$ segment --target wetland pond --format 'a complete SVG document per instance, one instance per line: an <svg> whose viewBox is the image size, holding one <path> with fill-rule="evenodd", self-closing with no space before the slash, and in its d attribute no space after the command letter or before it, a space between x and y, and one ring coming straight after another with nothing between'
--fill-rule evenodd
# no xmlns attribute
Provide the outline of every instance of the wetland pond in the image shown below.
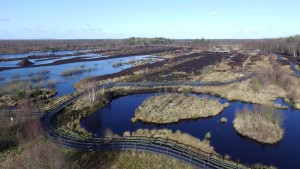
<svg viewBox="0 0 300 169"><path fill-rule="evenodd" d="M299 151L300 153L300 146L297 145L300 143L300 128L299 124L300 114L300 110L295 110L289 105L284 103L282 99L278 99L274 102L288 106L288 110L280 110L284 117L283 127L285 130L285 134L283 138L279 143L272 145L261 144L238 134L233 127L232 121L234 120L236 110L240 110L247 106L251 110L254 106L254 104L246 103L239 101L230 102L230 106L226 108L218 115L208 118L201 118L194 120L181 120L177 123L159 125L152 123L146 123L139 121L132 123L131 119L134 115L135 109L139 107L145 99L158 94L152 93L148 93L146 94L138 94L121 97L113 100L103 108L81 120L81 126L86 130L92 133L96 137L102 137L104 132L107 128L111 129L114 133L121 135L126 131L135 131L139 129L170 129L174 132L178 130L182 131L202 140L207 132L211 132L212 138L211 136L210 142L217 152L224 156L225 155L229 155L233 160L237 160L244 164L248 164L261 163L267 165L272 165L281 168L295 168L300 160ZM224 124L220 122L221 117L225 117L229 120ZM223 98L218 98L220 103L224 103L228 101ZM214 97L214 96L195 94L199 97Z"/></svg>
<svg viewBox="0 0 300 169"><path fill-rule="evenodd" d="M78 82L85 77L98 76L110 74L118 72L124 69L130 68L132 66L129 64L124 64L120 66L114 66L114 64L119 63L127 63L133 60L141 60L148 59L150 55L143 55L139 56L130 56L121 58L117 58L95 61L91 61L71 63L58 65L49 66L21 68L14 69L2 71L0 71L0 77L4 77L2 78L5 79L0 81L0 85L11 80L20 79L30 79L32 75L38 72L42 72L47 69L49 72L43 74L45 77L44 81L47 81L51 79L56 79L57 82L55 86L58 92L58 94L54 97L57 97L75 92L75 88L73 86L74 83ZM66 70L75 69L73 68L91 69L88 71L84 71L78 74L70 76L61 76L61 73Z"/></svg>

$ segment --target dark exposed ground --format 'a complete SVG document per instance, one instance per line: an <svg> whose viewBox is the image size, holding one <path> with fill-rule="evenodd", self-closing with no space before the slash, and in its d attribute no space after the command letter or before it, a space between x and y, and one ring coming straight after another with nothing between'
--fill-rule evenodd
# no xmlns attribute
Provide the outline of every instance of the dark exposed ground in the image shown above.
<svg viewBox="0 0 300 169"><path fill-rule="evenodd" d="M227 64L232 67L237 66L241 67L243 63L243 62L247 60L248 56L243 54L236 54L232 55L235 56L230 59L232 61ZM230 56L232 56L231 54Z"/></svg>
<svg viewBox="0 0 300 169"><path fill-rule="evenodd" d="M182 80L187 76L182 74L172 74L172 72L184 72L188 74L194 73L195 74L199 73L201 69L206 66L216 64L214 63L219 62L224 58L226 59L233 54L221 53L192 53L194 54L184 55L174 58L164 60L156 63L143 65L130 68L117 73L101 76L92 77L87 80L91 81L95 81L104 80L112 78L119 77L126 75L134 75L134 72L147 69L155 70L162 67L166 67L166 69L159 71L155 71L144 76L138 76L128 81L162 81L166 80L167 81ZM243 62L247 59L247 56L240 54L236 54L235 59L231 62L231 66L237 66L237 65L241 66ZM170 62L171 63L184 61L186 59L192 59L190 60L174 66L173 67L169 67Z"/></svg>

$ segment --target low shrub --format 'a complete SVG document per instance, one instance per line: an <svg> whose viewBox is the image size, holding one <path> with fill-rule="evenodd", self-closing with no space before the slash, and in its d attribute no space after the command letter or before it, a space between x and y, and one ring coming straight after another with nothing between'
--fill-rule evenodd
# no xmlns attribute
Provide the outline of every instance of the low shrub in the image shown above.
<svg viewBox="0 0 300 169"><path fill-rule="evenodd" d="M262 87L262 85L256 78L252 78L254 79L251 79L252 87L253 91L256 93L258 93Z"/></svg>
<svg viewBox="0 0 300 169"><path fill-rule="evenodd" d="M29 80L33 82L38 82L43 81L49 78L49 76L38 74L37 75L31 76Z"/></svg>
<svg viewBox="0 0 300 169"><path fill-rule="evenodd" d="M97 69L96 67L89 67L91 68L78 67L80 68L76 67L75 68L69 69L64 70L60 75L63 76L71 76L84 73L85 72L90 72Z"/></svg>
<svg viewBox="0 0 300 169"><path fill-rule="evenodd" d="M211 138L211 133L209 132L208 131L205 135L205 139L208 140Z"/></svg>
<svg viewBox="0 0 300 169"><path fill-rule="evenodd" d="M288 95L289 100L293 106L298 100L299 103L300 99L300 90L299 89L295 89L295 88L291 90Z"/></svg>
<svg viewBox="0 0 300 169"><path fill-rule="evenodd" d="M55 86L59 81L55 78L51 78L47 83L47 86L50 88L54 88Z"/></svg>
<svg viewBox="0 0 300 169"><path fill-rule="evenodd" d="M26 91L27 89L31 89L32 87L31 83L29 83L29 82L25 80L16 79L14 80L10 80L12 81L5 82L1 85L0 86L0 96L5 95L15 95L18 91L22 90Z"/></svg>
<svg viewBox="0 0 300 169"><path fill-rule="evenodd" d="M221 123L226 123L227 122L227 118L226 117L222 117L220 120Z"/></svg>
<svg viewBox="0 0 300 169"><path fill-rule="evenodd" d="M184 89L183 92L184 96L187 97L190 95L190 90L188 89Z"/></svg>
<svg viewBox="0 0 300 169"><path fill-rule="evenodd" d="M16 74L15 74L11 75L12 80L13 79L17 79L20 78L20 75Z"/></svg>
<svg viewBox="0 0 300 169"><path fill-rule="evenodd" d="M83 73L84 71L84 69L82 68L76 68L78 67L71 69L67 69L63 71L60 75L63 76L70 76Z"/></svg>
<svg viewBox="0 0 300 169"><path fill-rule="evenodd" d="M226 108L230 106L230 104L231 103L227 102L223 104L224 108Z"/></svg>
<svg viewBox="0 0 300 169"><path fill-rule="evenodd" d="M206 74L212 71L213 70L213 66L210 65L208 66L203 67L200 71L201 74Z"/></svg>
<svg viewBox="0 0 300 169"><path fill-rule="evenodd" d="M46 74L50 73L50 71L45 69L46 70L38 70L36 74Z"/></svg>
<svg viewBox="0 0 300 169"><path fill-rule="evenodd" d="M123 133L123 137L130 137L131 135L132 134L128 131L126 131Z"/></svg>

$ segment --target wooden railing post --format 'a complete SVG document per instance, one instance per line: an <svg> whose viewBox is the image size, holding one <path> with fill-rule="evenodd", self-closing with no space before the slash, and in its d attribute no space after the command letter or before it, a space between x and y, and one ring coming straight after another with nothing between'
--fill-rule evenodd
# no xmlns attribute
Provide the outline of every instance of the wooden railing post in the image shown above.
<svg viewBox="0 0 300 169"><path fill-rule="evenodd" d="M222 168L224 168L224 155L223 157L222 160L223 158L222 164Z"/></svg>
<svg viewBox="0 0 300 169"><path fill-rule="evenodd" d="M207 157L208 159L207 163L209 164L210 162L211 154Z"/></svg>

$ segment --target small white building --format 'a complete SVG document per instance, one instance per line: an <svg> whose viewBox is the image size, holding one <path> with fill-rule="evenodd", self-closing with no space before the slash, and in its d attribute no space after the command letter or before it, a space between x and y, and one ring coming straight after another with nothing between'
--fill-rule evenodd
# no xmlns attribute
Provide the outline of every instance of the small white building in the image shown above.
<svg viewBox="0 0 300 169"><path fill-rule="evenodd" d="M215 45L209 49L209 52L220 53L230 53L230 51L231 51L229 46L227 45L219 45L215 46Z"/></svg>

